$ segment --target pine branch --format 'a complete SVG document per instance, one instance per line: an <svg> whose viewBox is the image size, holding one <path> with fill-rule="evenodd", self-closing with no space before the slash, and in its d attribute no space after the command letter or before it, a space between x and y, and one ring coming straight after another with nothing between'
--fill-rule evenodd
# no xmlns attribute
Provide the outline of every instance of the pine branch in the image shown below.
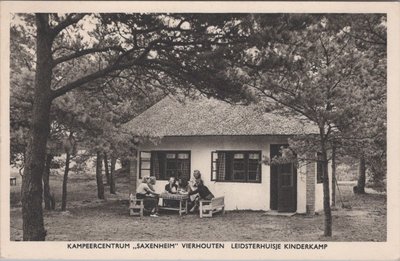
<svg viewBox="0 0 400 261"><path fill-rule="evenodd" d="M59 88L53 91L51 96L53 100L54 99L72 90L89 82L103 77L115 71L120 70L126 69L134 65L142 62L146 57L154 44L153 41L137 58L132 61L128 61L127 63L122 63L123 59L133 52L135 50L134 48L124 53L118 57L116 61L112 64L103 69L101 69L95 72L78 79Z"/></svg>
<svg viewBox="0 0 400 261"><path fill-rule="evenodd" d="M109 47L95 48L91 48L87 49L79 50L71 54L57 58L53 61L53 66L55 66L58 64L74 59L78 58L85 55L102 52L107 52L112 50L117 51L123 52L125 51L122 47L118 46L107 46Z"/></svg>
<svg viewBox="0 0 400 261"><path fill-rule="evenodd" d="M51 33L54 37L56 36L63 30L67 27L76 23L80 21L83 17L87 15L87 13L81 13L77 14L68 14L65 20L61 21L58 25L51 29Z"/></svg>

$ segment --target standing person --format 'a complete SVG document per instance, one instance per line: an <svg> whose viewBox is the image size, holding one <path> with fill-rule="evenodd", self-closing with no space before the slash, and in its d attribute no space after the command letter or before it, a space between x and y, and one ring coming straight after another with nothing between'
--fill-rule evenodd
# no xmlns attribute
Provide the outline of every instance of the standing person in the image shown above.
<svg viewBox="0 0 400 261"><path fill-rule="evenodd" d="M159 194L155 192L153 186L156 182L156 181L155 177L144 177L142 181L139 185L137 189L136 198L139 199L143 199L143 201L145 209L149 209L151 212L150 216L153 217L158 217L158 208Z"/></svg>

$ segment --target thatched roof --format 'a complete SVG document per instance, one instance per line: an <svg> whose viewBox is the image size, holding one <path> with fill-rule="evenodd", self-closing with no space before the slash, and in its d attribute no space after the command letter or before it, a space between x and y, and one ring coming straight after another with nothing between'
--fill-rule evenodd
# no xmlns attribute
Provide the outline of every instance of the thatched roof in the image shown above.
<svg viewBox="0 0 400 261"><path fill-rule="evenodd" d="M270 113L261 112L253 106L232 105L228 103L211 98L201 97L197 99L186 99L183 103L172 97L166 97L123 126L134 135L143 136L196 136L219 135L290 135L316 133L315 126L303 120L274 113Z"/></svg>

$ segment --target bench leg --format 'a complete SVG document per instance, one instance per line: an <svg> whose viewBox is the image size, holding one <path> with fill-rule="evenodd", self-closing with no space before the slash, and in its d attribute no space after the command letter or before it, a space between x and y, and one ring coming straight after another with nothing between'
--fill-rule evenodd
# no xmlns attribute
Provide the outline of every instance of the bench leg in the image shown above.
<svg viewBox="0 0 400 261"><path fill-rule="evenodd" d="M179 215L182 216L182 200L179 200Z"/></svg>
<svg viewBox="0 0 400 261"><path fill-rule="evenodd" d="M188 212L188 200L185 200L185 213L187 216Z"/></svg>
<svg viewBox="0 0 400 261"><path fill-rule="evenodd" d="M138 216L143 217L144 213L144 202L142 201L138 201L134 200L130 202L129 212L130 216ZM139 203L139 204L136 203L140 202Z"/></svg>

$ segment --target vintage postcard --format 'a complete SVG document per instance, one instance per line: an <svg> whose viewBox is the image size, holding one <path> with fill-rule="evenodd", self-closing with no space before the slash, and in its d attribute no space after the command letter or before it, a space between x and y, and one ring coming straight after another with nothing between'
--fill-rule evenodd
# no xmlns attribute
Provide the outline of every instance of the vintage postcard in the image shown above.
<svg viewBox="0 0 400 261"><path fill-rule="evenodd" d="M361 260L400 260L400 186L399 167L400 143L399 134L400 4L396 2L331 2L159 1L1 1L1 140L1 237L0 257L10 259L160 259Z"/></svg>

